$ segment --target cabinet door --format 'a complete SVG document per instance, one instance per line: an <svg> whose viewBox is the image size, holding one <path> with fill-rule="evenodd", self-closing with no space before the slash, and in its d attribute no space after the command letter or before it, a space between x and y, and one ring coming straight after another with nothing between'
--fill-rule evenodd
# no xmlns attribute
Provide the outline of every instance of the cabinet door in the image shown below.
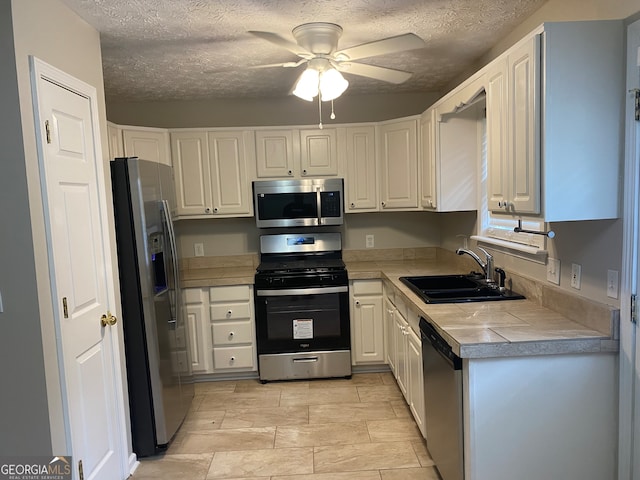
<svg viewBox="0 0 640 480"><path fill-rule="evenodd" d="M424 418L425 414L424 399L423 376L421 341L417 334L410 328L408 328L407 343L407 358L409 374L408 375L409 380L408 383L409 396L408 401L411 412L423 436L425 436L425 431Z"/></svg>
<svg viewBox="0 0 640 480"><path fill-rule="evenodd" d="M248 144L245 137L251 137L251 132L208 132L210 174L209 181L211 185L213 214L218 215L249 216L252 212L250 188L247 172L245 150Z"/></svg>
<svg viewBox="0 0 640 480"><path fill-rule="evenodd" d="M384 326L382 312L382 295L375 296L354 296L352 305L354 334L353 335L354 342L353 346L353 360L354 364L363 363L383 363L385 359L384 356Z"/></svg>
<svg viewBox="0 0 640 480"><path fill-rule="evenodd" d="M164 131L139 130L123 129L124 150L125 156L138 156L140 159L153 161L164 164L171 165L171 160L169 152L169 141L168 132Z"/></svg>
<svg viewBox="0 0 640 480"><path fill-rule="evenodd" d="M488 207L491 211L504 211L506 202L509 197L508 174L509 169L507 163L510 159L508 153L508 126L507 95L508 91L507 84L507 63L506 58L495 62L488 71L486 92L487 122L487 185Z"/></svg>
<svg viewBox="0 0 640 480"><path fill-rule="evenodd" d="M417 209L418 205L417 134L417 120L408 120L384 125L380 129L381 181L381 206L383 210L402 209Z"/></svg>
<svg viewBox="0 0 640 480"><path fill-rule="evenodd" d="M294 176L294 160L295 156L294 143L294 135L297 135L297 131L289 130L271 130L263 131L259 130L255 132L256 138L256 151L257 173L258 178L281 178Z"/></svg>
<svg viewBox="0 0 640 480"><path fill-rule="evenodd" d="M109 155L111 160L118 157L122 157L124 154L124 150L122 132L121 128L114 125L109 124L107 125L108 131Z"/></svg>
<svg viewBox="0 0 640 480"><path fill-rule="evenodd" d="M378 210L377 189L375 143L375 128L368 126L346 128L346 149L347 177L345 184L347 201L345 206L347 213L353 213Z"/></svg>
<svg viewBox="0 0 640 480"><path fill-rule="evenodd" d="M421 169L420 167L421 206L430 209L437 209L436 172L436 153L435 130L436 125L435 120L435 109L430 109L422 115L420 123L421 133Z"/></svg>
<svg viewBox="0 0 640 480"><path fill-rule="evenodd" d="M407 389L408 381L407 348L407 328L409 328L408 324L402 316L396 310L394 317L395 329L394 340L396 355L395 376L398 385L406 400L408 393Z"/></svg>
<svg viewBox="0 0 640 480"><path fill-rule="evenodd" d="M539 92L540 38L537 34L532 39L508 54L509 76L509 125L510 129L509 142L510 165L509 182L511 190L510 201L513 205L514 210L519 213L540 213L540 140L539 133L540 129Z"/></svg>
<svg viewBox="0 0 640 480"><path fill-rule="evenodd" d="M397 355L395 340L396 332L396 328L394 316L395 314L395 308L389 299L385 297L384 300L384 313L383 311L385 326L385 360L395 377L396 366L395 368Z"/></svg>
<svg viewBox="0 0 640 480"><path fill-rule="evenodd" d="M338 172L337 147L337 133L336 129L310 129L308 130L300 130L300 142L301 176L337 176Z"/></svg>
<svg viewBox="0 0 640 480"><path fill-rule="evenodd" d="M209 171L209 155L206 132L178 132L171 134L172 156L173 161L177 207L176 211L178 216L201 215L210 214L212 209L210 176Z"/></svg>
<svg viewBox="0 0 640 480"><path fill-rule="evenodd" d="M210 357L209 353L211 348L211 344L209 340L209 318L207 310L207 302L206 289L192 288L184 290L185 294L186 310L186 323L188 343L191 360L191 369L193 373L211 373Z"/></svg>

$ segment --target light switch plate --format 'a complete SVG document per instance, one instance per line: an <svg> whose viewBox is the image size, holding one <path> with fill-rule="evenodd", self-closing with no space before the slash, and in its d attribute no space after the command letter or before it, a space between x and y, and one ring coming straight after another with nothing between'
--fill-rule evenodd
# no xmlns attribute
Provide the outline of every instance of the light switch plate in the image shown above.
<svg viewBox="0 0 640 480"><path fill-rule="evenodd" d="M571 287L575 289L580 289L581 285L581 265L579 264L572 264L571 277Z"/></svg>
<svg viewBox="0 0 640 480"><path fill-rule="evenodd" d="M204 248L203 243L195 243L194 246L194 253L196 257L203 257L204 255Z"/></svg>
<svg viewBox="0 0 640 480"><path fill-rule="evenodd" d="M552 283L559 285L560 283L560 260L553 258L548 258L547 265L547 280Z"/></svg>
<svg viewBox="0 0 640 480"><path fill-rule="evenodd" d="M618 299L618 271L614 270L607 270L607 296L611 298Z"/></svg>

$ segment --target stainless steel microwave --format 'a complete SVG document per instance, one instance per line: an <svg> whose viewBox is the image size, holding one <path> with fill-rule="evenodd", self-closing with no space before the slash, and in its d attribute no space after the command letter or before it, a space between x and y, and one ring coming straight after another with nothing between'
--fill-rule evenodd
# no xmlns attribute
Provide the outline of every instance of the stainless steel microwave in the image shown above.
<svg viewBox="0 0 640 480"><path fill-rule="evenodd" d="M342 225L343 221L343 179L339 178L315 179L258 181L253 181L254 208L257 228L309 226Z"/></svg>

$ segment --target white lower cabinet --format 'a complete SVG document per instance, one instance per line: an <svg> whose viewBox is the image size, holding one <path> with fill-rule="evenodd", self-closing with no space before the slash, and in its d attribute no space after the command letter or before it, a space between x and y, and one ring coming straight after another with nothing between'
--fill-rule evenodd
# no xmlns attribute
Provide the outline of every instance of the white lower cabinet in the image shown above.
<svg viewBox="0 0 640 480"><path fill-rule="evenodd" d="M353 365L364 364L381 364L385 363L383 309L382 286L382 280L356 280L351 282L350 288L351 298L351 327L352 361Z"/></svg>
<svg viewBox="0 0 640 480"><path fill-rule="evenodd" d="M386 289L384 301L384 319L387 349L386 358L393 373L397 383L424 438L426 439L424 419L425 415L421 340L418 328L419 315L409 310L403 300L395 296L391 287Z"/></svg>
<svg viewBox="0 0 640 480"><path fill-rule="evenodd" d="M188 335L192 361L192 373L197 374L209 374L257 371L253 300L253 287L249 285L235 285L204 288L191 288L185 290Z"/></svg>

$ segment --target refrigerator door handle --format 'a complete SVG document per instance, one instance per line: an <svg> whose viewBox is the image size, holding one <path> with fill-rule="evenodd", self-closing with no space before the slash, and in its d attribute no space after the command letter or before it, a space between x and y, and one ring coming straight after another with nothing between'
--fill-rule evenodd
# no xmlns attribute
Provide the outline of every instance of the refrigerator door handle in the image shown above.
<svg viewBox="0 0 640 480"><path fill-rule="evenodd" d="M171 266L173 271L174 285L174 296L175 306L174 304L176 318L172 319L174 322L182 319L178 319L180 310L180 292L179 271L177 258L177 249L174 229L170 211L168 200L162 200L162 213L164 217L168 235L172 259Z"/></svg>

